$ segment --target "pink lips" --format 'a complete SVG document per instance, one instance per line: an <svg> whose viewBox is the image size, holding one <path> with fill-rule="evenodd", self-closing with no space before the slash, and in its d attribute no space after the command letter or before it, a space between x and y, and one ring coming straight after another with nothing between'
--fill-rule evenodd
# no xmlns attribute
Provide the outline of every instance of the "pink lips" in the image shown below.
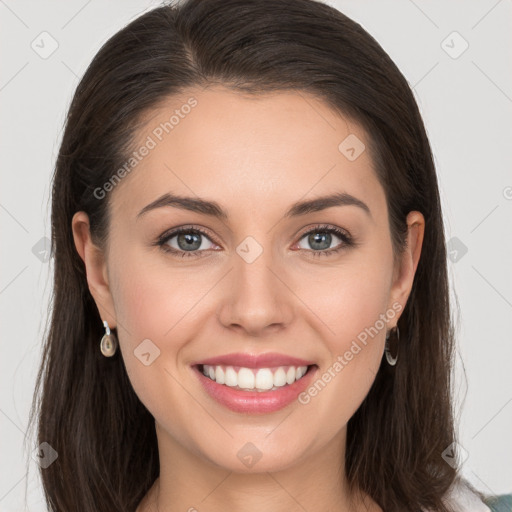
<svg viewBox="0 0 512 512"><path fill-rule="evenodd" d="M232 353L198 361L191 365L217 365L236 366L250 368L269 368L283 366L309 366L316 363L294 357L276 353L254 354Z"/></svg>
<svg viewBox="0 0 512 512"><path fill-rule="evenodd" d="M263 414L277 411L289 405L297 399L298 395L311 385L318 369L317 365L310 361L280 354L270 353L258 355L238 353L234 353L198 361L191 365L207 394L217 402L232 411L240 413L253 414ZM273 391L246 391L234 388L218 383L204 375L201 370L201 365L220 365L251 368L271 368L281 366L308 366L308 371L303 377L291 384L283 386Z"/></svg>

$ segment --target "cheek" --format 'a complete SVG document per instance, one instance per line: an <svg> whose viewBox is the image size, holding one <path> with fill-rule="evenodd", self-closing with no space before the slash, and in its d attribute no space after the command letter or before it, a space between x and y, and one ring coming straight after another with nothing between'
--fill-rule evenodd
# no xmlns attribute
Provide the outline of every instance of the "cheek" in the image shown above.
<svg viewBox="0 0 512 512"><path fill-rule="evenodd" d="M134 390L141 401L154 417L162 421L173 429L176 422L169 422L169 404L173 404L173 410L184 416L190 411L191 405L179 384L184 378L176 364L188 339L188 331L191 327L192 309L199 296L196 288L187 286L185 274L174 273L166 277L166 269L159 266L146 264L150 258L125 254L122 259L123 263L118 269L113 277L114 300L118 322L118 333L121 350L126 370Z"/></svg>
<svg viewBox="0 0 512 512"><path fill-rule="evenodd" d="M336 410L337 424L344 423L351 417L366 395L380 366L388 322L397 316L395 310L388 307L389 296L392 280L392 252L370 250L360 252L346 258L341 266L320 269L314 273L302 272L301 286L297 292L312 313L304 311L315 332L322 331L326 358L322 360L320 376L324 375L325 391L321 382L312 393L322 394L323 399L317 402L316 407L325 407L325 413Z"/></svg>
<svg viewBox="0 0 512 512"><path fill-rule="evenodd" d="M111 279L116 317L118 321L118 334L125 365L133 385L140 397L151 401L153 396L158 396L165 382L168 389L177 389L168 385L173 382L172 376L181 379L183 370L181 361L185 356L186 348L200 330L205 315L211 315L213 293L209 293L214 283L219 280L219 270L212 267L195 270L190 266L180 268L175 259L172 265L161 257L149 256L141 251L124 251L120 249L117 253L117 261L122 261L120 265L113 265ZM155 360L146 367L141 360L141 352L145 354L149 352L150 356L145 356L146 362ZM151 385L154 389L150 392Z"/></svg>
<svg viewBox="0 0 512 512"><path fill-rule="evenodd" d="M341 265L335 267L319 269L314 272L301 271L300 287L296 288L297 293L315 314L312 319L316 316L316 324L322 323L332 352L337 351L345 351L348 344L360 334L377 323L377 329L385 331L385 326L379 320L387 308L391 284L391 276L392 262L385 260L365 259L364 256L355 255Z"/></svg>
<svg viewBox="0 0 512 512"><path fill-rule="evenodd" d="M306 293L306 288L301 292L304 300L316 315L310 315L310 319L317 333L320 328L324 334L322 351L326 356L322 361L316 380L312 384L299 398L299 402L308 410L315 412L309 415L313 430L321 428L326 435L334 435L342 425L346 425L368 393L381 363L387 323L395 314L394 310L387 310L390 280L387 265L374 265L370 268L347 267L346 272L339 270L331 274L323 293Z"/></svg>
<svg viewBox="0 0 512 512"><path fill-rule="evenodd" d="M160 262L156 264L151 262L152 256L134 253L135 254L125 254L122 259L122 263L115 272L114 300L118 321L126 332L125 338L132 344L140 343L141 339L148 338L158 340L173 338L173 329L179 324L181 328L194 313L193 307L208 288L205 272L201 271L201 277L194 275L193 271L184 269L178 271Z"/></svg>

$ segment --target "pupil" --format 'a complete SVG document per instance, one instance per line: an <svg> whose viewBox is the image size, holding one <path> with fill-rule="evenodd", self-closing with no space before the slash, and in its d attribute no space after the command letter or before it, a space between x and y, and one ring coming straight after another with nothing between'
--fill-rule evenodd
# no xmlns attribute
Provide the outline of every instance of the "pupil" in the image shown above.
<svg viewBox="0 0 512 512"><path fill-rule="evenodd" d="M332 237L330 233L326 233L322 234L314 234L309 236L309 243L311 244L312 248L323 250L328 249L331 243L331 239ZM326 245L322 246L322 242L327 242ZM316 245L320 243L320 246Z"/></svg>
<svg viewBox="0 0 512 512"><path fill-rule="evenodd" d="M199 248L201 244L199 238L199 234L180 234L178 237L178 244L180 249L188 251L194 250Z"/></svg>

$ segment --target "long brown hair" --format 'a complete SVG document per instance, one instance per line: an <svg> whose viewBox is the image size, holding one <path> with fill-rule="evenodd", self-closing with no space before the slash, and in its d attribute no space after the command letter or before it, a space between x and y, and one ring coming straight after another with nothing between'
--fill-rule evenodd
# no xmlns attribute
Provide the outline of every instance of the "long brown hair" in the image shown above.
<svg viewBox="0 0 512 512"><path fill-rule="evenodd" d="M87 284L84 265L75 249L70 220L77 211L87 212L94 241L101 246L107 240L109 223L108 196L100 200L94 191L108 181L133 149L134 137L146 113L168 97L193 87L220 84L237 91L255 94L289 90L308 92L357 122L367 131L377 175L386 195L394 254L399 255L405 243L407 213L415 209L423 214L426 222L422 251L409 300L399 320L400 358L395 368L383 363L365 400L348 423L346 469L350 485L369 494L385 511L448 511L442 499L458 472L442 458L442 452L454 442L451 383L454 332L451 322L445 241L436 173L424 125L409 85L388 55L361 26L333 8L312 0L189 0L179 4L162 6L141 15L104 44L80 81L70 107L53 178L52 203L52 254L54 258L54 282L51 321L45 341L30 421L38 420L38 443L48 442L59 453L57 460L41 472L45 495L50 510L67 512L134 511L160 472L154 420L134 392L119 353L109 360L102 356L98 347L103 331L102 322Z"/></svg>

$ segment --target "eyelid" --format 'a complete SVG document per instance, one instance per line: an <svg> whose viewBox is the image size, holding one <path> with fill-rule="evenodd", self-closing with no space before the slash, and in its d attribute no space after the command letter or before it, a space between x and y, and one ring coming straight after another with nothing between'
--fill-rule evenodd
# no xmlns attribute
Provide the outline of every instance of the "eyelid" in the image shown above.
<svg viewBox="0 0 512 512"><path fill-rule="evenodd" d="M332 230L333 231L337 231L343 234L348 238L352 238L351 234L346 229L333 225L319 223L321 224L315 224L307 227L298 235L299 239L303 238L306 235L313 231L322 231L320 230L328 231Z"/></svg>
<svg viewBox="0 0 512 512"><path fill-rule="evenodd" d="M169 229L159 236L156 243L162 245L168 242L172 238L184 232L196 231L202 235L207 238L216 245L221 245L216 241L214 236L205 228L200 227L193 224L187 224ZM197 252L205 252L203 251L194 251Z"/></svg>

